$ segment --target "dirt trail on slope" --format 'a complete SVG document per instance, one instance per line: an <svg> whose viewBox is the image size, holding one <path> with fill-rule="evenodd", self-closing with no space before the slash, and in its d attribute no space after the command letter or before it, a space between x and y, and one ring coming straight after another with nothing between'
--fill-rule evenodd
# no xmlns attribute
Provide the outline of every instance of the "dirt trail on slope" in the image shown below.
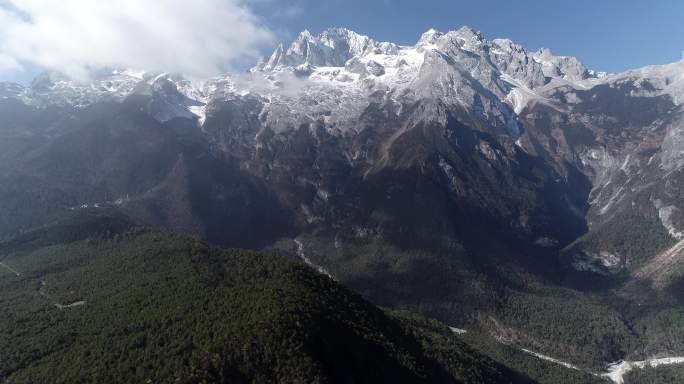
<svg viewBox="0 0 684 384"><path fill-rule="evenodd" d="M320 273L325 275L334 280L334 278L326 269L319 265L315 264L305 255L304 250L304 245L300 240L294 239L294 241L297 246L297 254L306 264Z"/></svg>
<svg viewBox="0 0 684 384"><path fill-rule="evenodd" d="M76 301L72 303L68 304L63 304L58 302L45 292L45 289L48 283L44 280L41 281L41 286L38 291L39 295L52 302L55 307L61 310L66 309L82 306L86 305L87 302L83 300Z"/></svg>
<svg viewBox="0 0 684 384"><path fill-rule="evenodd" d="M14 274L18 277L21 277L21 273L10 267L4 263L2 262L0 262L0 266L4 267L6 269Z"/></svg>
<svg viewBox="0 0 684 384"><path fill-rule="evenodd" d="M78 301L68 304L63 304L58 302L45 292L46 283L45 279L41 281L41 286L38 290L38 294L52 302L55 307L61 310L71 308L82 306L86 305L86 301L82 300ZM3 262L0 262L0 266L11 272L18 277L22 277L22 273L12 268Z"/></svg>
<svg viewBox="0 0 684 384"><path fill-rule="evenodd" d="M677 265L684 263L684 241L683 239L670 248L662 252L650 260L636 271L634 275L636 278L644 280L651 280L656 287L663 285L668 277L674 273Z"/></svg>

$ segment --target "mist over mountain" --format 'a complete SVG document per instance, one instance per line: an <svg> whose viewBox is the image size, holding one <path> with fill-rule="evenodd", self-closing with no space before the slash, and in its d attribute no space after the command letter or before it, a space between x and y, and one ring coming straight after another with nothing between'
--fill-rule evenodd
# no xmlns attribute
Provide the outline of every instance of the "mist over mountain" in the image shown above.
<svg viewBox="0 0 684 384"><path fill-rule="evenodd" d="M631 362L684 357L684 190L684 61L610 74L591 70L574 57L554 55L548 48L532 52L508 39L490 39L468 27L446 32L429 29L411 47L379 41L344 28L330 28L315 36L306 30L243 73L226 73L199 83L182 74L121 68L96 71L87 82L58 72L43 72L29 86L0 82L0 258L7 273L0 280L9 293L0 299L13 310L0 321L13 339L29 314L40 310L41 282L58 281L53 296L74 292L59 305L86 298L90 276L103 276L111 264L123 279L131 268L152 286L165 285L164 272L183 285L182 275L192 276L192 292L205 301L205 287L231 286L229 302L206 301L205 311L241 302L258 290L258 302L275 300L278 283L287 281L286 303L275 306L298 316L271 317L242 308L241 316L313 326L321 319L342 318L323 327L294 347L296 363L279 354L286 330L267 340L278 353L255 348L240 358L233 339L217 345L193 341L191 364L175 359L170 372L141 371L130 377L191 382L303 382L316 376L320 382L374 382L404 372L415 382L533 382L546 383L645 380L650 373L627 375ZM59 366L59 346L43 344L43 336L35 338L40 355L24 347L0 355L0 379L12 382L38 378ZM71 361L90 358L75 346L85 342L72 323L110 314L106 304L90 313L90 299L127 289L113 281L96 289L83 308L57 309L68 339L63 349ZM337 364L338 348L371 350L381 369L374 373L354 355ZM238 254L229 264L211 248L185 234L218 246L268 252ZM165 321L163 305L145 320L146 327ZM143 300L134 293L120 298L120 306ZM319 344L339 331L353 338ZM169 266L163 252L189 267ZM147 351L151 340L130 342ZM253 335L255 342L265 340L259 327ZM160 302L172 307L177 303L165 295ZM164 359L139 357L154 366ZM61 380L81 380L79 375L68 373ZM291 372L269 365L292 364ZM674 377L681 377L681 366L672 365ZM445 357L460 350L457 363ZM249 279L238 273L246 262ZM11 304L20 296L31 305ZM261 292L262 278L273 291ZM363 341L363 328L375 338ZM310 271L280 259L310 266ZM272 323L259 323L267 334ZM231 336L245 324L236 322Z"/></svg>

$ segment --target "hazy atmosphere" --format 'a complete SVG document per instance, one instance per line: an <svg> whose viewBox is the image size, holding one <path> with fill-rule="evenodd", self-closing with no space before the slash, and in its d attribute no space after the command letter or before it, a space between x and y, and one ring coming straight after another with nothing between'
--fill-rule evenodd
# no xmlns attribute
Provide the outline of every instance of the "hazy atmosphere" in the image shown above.
<svg viewBox="0 0 684 384"><path fill-rule="evenodd" d="M0 383L91 383L260 384L264 383L553 384L682 384L684 375L684 6L674 1L578 1L144 0L0 0Z"/></svg>

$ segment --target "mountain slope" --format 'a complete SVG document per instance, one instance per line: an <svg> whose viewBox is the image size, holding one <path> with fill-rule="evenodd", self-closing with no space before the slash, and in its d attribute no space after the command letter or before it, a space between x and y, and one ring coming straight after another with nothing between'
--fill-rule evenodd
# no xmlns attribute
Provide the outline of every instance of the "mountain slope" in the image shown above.
<svg viewBox="0 0 684 384"><path fill-rule="evenodd" d="M78 230L110 223L110 217L94 211L42 230L40 234L29 234L3 245L2 264L22 271L17 275L3 272L0 276L3 330L0 377L5 382L169 382L375 382L379 381L467 383L499 383L532 382L469 348L444 325L405 314L398 316L379 310L327 278L276 255L216 248L187 237L113 225L119 230L95 231L85 235Z"/></svg>
<svg viewBox="0 0 684 384"><path fill-rule="evenodd" d="M7 238L83 208L114 209L135 223L189 232L217 244L255 249L274 248L296 254L378 305L414 310L461 328L475 329L549 356L565 356L571 364L598 371L621 359L639 360L684 352L682 340L667 336L683 327L679 312L684 266L681 190L682 62L611 75L591 71L573 57L556 56L547 50L531 52L507 39L488 40L480 33L466 27L451 32L427 31L413 47L380 42L345 29L333 28L315 36L306 31L245 74L225 74L197 85L176 74L141 74L120 70L97 74L92 84L80 84L55 74L43 75L27 88L6 83L0 89L0 145L8 151L0 157L0 236Z"/></svg>

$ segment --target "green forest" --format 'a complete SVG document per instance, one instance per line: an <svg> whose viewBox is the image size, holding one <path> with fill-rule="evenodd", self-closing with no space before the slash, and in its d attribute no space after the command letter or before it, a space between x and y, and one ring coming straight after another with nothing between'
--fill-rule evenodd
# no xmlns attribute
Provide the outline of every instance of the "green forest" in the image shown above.
<svg viewBox="0 0 684 384"><path fill-rule="evenodd" d="M616 361L647 339L678 345L684 325L682 310L670 307L639 317L630 329L622 315L595 299L566 290L552 291L540 289L522 294L511 289L492 302L500 306L500 318L509 328L501 328L502 340L476 326L459 336L442 323L406 310L381 309L326 276L296 262L284 251L257 252L216 247L188 236L133 226L122 217L104 211L83 211L54 224L24 234L0 244L0 304L4 309L0 316L0 381L10 383L91 383L114 382L235 383L291 382L296 383L367 383L382 382L431 383L605 383L609 380L590 373L604 368L599 361ZM630 383L648 383L677 375L677 368L631 372ZM523 352L520 346L572 361L586 370L570 369ZM578 348L574 342L579 334L584 335L584 347ZM524 325L528 334L512 331Z"/></svg>

